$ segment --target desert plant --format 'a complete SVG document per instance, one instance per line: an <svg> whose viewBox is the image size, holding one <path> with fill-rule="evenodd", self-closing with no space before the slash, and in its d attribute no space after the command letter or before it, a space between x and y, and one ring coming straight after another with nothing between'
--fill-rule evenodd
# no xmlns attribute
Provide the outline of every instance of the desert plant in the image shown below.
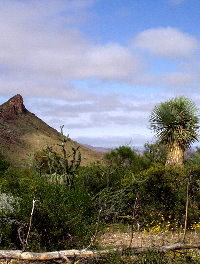
<svg viewBox="0 0 200 264"><path fill-rule="evenodd" d="M187 148L194 142L198 139L198 131L199 127L198 123L199 119L197 113L197 109L194 103L187 98L180 96L182 97L175 98L155 106L151 114L150 119L151 128L156 132L156 136L159 138L160 142L166 145L167 149L167 157L166 164L176 164L183 165L184 157L184 153Z"/></svg>
<svg viewBox="0 0 200 264"><path fill-rule="evenodd" d="M51 175L51 176L55 178L56 182L58 180L61 182L66 184L69 188L73 188L74 186L74 178L77 173L79 166L80 168L81 158L81 154L79 150L79 147L72 147L67 153L66 149L66 145L69 140L70 142L69 136L64 136L63 131L63 126L61 126L61 136L60 141L57 145L61 148L59 152L54 150L52 146L47 146L42 150L35 153L34 158L33 165L36 170L40 175L45 174Z"/></svg>

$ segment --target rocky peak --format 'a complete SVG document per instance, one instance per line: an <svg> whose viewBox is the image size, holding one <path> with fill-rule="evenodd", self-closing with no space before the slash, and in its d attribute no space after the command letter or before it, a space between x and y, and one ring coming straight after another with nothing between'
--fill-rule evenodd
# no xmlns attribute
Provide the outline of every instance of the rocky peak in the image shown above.
<svg viewBox="0 0 200 264"><path fill-rule="evenodd" d="M0 117L2 117L8 119L13 119L16 115L24 113L27 111L23 103L23 98L19 93L11 98L5 103L1 106L0 107Z"/></svg>
<svg viewBox="0 0 200 264"><path fill-rule="evenodd" d="M25 107L23 103L23 99L21 95L19 94L17 94L8 101L9 108L13 110L12 111L16 114L19 114L24 112L25 111Z"/></svg>

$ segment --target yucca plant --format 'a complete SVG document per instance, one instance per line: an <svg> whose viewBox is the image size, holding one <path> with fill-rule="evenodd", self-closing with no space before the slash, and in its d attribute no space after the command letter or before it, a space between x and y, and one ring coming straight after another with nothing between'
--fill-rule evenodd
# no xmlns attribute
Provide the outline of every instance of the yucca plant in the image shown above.
<svg viewBox="0 0 200 264"><path fill-rule="evenodd" d="M183 165L184 157L185 150L190 147L192 143L198 140L198 136L199 124L198 126L199 118L197 112L198 110L194 103L189 99L185 97L181 96L159 104L153 110L150 117L150 121L151 127L155 132L161 143L167 146L167 157L166 164L176 164Z"/></svg>

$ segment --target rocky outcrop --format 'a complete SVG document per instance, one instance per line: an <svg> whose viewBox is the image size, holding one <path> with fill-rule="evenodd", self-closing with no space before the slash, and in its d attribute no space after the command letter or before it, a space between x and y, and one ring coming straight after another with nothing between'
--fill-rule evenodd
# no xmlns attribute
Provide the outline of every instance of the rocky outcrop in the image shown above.
<svg viewBox="0 0 200 264"><path fill-rule="evenodd" d="M16 95L7 101L7 102L0 106L0 118L7 119L12 119L16 117L16 115L23 114L21 113L26 113L27 110L26 109L23 103L23 99L21 95L19 94Z"/></svg>

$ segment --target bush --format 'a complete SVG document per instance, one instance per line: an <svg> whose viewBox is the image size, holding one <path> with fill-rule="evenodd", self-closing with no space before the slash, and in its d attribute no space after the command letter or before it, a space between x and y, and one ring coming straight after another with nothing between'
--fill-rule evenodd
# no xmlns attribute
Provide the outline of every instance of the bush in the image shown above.
<svg viewBox="0 0 200 264"><path fill-rule="evenodd" d="M28 228L33 199L37 199L36 206L34 211L30 237L28 245L31 250L55 250L74 247L81 248L89 243L90 238L93 234L94 224L97 218L97 214L92 205L91 197L82 187L78 185L73 190L64 185L49 181L46 177L41 177L33 172L32 170L11 168L5 173L0 184L2 192L8 196L9 192L18 202L19 206L7 213L6 215L1 211L3 217L0 218L1 231L0 231L2 239L1 243L1 247L22 249L22 241L25 240Z"/></svg>
<svg viewBox="0 0 200 264"><path fill-rule="evenodd" d="M167 155L167 151L166 146L160 143L161 142L157 142L153 144L147 143L144 146L145 149L143 153L144 159L146 159L147 164L148 162L149 167L153 166L154 163L160 163L164 165L166 162Z"/></svg>
<svg viewBox="0 0 200 264"><path fill-rule="evenodd" d="M121 188L121 187L125 181L131 177L132 173L132 172L129 168L123 167L115 167L104 165L99 163L95 163L88 167L84 167L80 168L78 174L78 178L80 182L80 184L83 184L85 189L90 193L94 195L98 194L100 192L106 188L117 189Z"/></svg>
<svg viewBox="0 0 200 264"><path fill-rule="evenodd" d="M102 208L102 218L107 222L125 221L130 223L134 220L134 224L139 223L141 227L153 221L154 224L161 221L161 218L170 220L173 226L174 218L180 225L184 225L184 220L187 191L188 178L191 173L193 175L189 190L190 203L189 204L189 211L188 224L198 219L199 215L199 177L200 173L199 168L182 168L174 166L170 166L166 167L162 165L156 165L146 170L144 170L137 174L132 174L131 177L127 173L128 180L124 179L122 180L120 185L116 185L115 188L109 186L100 191L96 196L95 201L97 208Z"/></svg>
<svg viewBox="0 0 200 264"><path fill-rule="evenodd" d="M55 180L54 175L45 173L45 174L36 173L32 169L4 167L3 172L0 176L0 226L1 248L16 248L21 249L26 237L29 225L30 215L32 208L33 199L37 200L33 216L30 236L28 242L29 250L57 250L65 248L81 248L87 246L91 238L98 223L101 226L108 223L114 223L127 222L132 225L137 224L142 228L148 223L152 222L154 224L162 218L167 219L173 223L174 219L183 225L184 220L188 181L189 179L189 211L188 224L199 219L200 199L200 165L188 165L184 168L173 166L166 167L161 164L152 163L154 165L147 169L136 170L132 166L116 166L97 163L87 167L77 168L75 174L73 174L73 187L64 182Z"/></svg>
<svg viewBox="0 0 200 264"><path fill-rule="evenodd" d="M155 216L162 215L166 217L170 215L177 219L181 220L184 214L185 210L186 186L186 172L180 168L174 167L167 167L158 165L149 169L143 173L141 173L141 177L143 180L143 184L141 184L141 191L143 194L142 202L143 214L148 216L152 215L155 219ZM147 218L147 221L151 220Z"/></svg>
<svg viewBox="0 0 200 264"><path fill-rule="evenodd" d="M148 166L146 159L144 159L141 155L137 154L134 150L127 146L120 146L120 147L113 150L109 153L106 153L104 156L107 161L109 166L116 167L122 167L131 169L132 172L137 172L147 168Z"/></svg>

